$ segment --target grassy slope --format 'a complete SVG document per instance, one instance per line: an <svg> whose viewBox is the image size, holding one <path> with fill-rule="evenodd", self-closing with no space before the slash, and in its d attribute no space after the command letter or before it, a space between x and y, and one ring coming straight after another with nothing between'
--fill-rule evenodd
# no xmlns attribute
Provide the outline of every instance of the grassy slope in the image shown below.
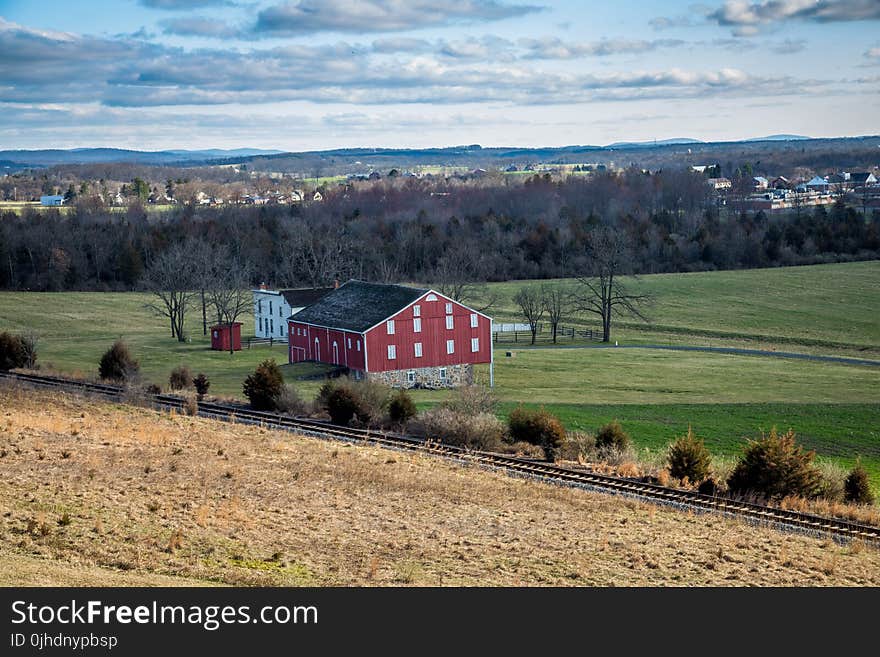
<svg viewBox="0 0 880 657"><path fill-rule="evenodd" d="M0 445L6 453L0 460L0 584L189 584L195 580L238 585L841 585L880 585L880 551L774 531L715 516L696 515L613 497L542 484L448 463L431 457L326 442L240 426L57 395L5 392L0 395Z"/></svg>
<svg viewBox="0 0 880 657"><path fill-rule="evenodd" d="M797 346L847 345L880 349L880 323L876 316L880 303L880 261L753 270L643 276L631 288L652 294L656 301L649 313L652 324L648 326L631 322L621 322L614 338L635 342L643 333L653 336L665 329L690 335L738 338L750 336L768 344L798 352ZM512 319L517 315L511 299L520 286L539 284L532 282L510 282L493 286L502 299L494 314ZM590 325L598 326L598 321L589 320Z"/></svg>
<svg viewBox="0 0 880 657"><path fill-rule="evenodd" d="M727 454L737 451L743 437L773 426L794 427L809 445L848 464L860 454L874 476L875 487L880 485L880 403L880 370L833 364L711 354L656 351L517 351L514 359L503 358L505 349L496 352L498 392L507 410L520 401L546 405L561 415L570 428L591 429L613 417L622 420L640 446L658 449L690 423L717 451ZM698 331L714 331L726 336L761 334L769 348L808 350L789 341L805 339L836 344L880 345L880 325L871 312L880 306L880 262L769 270L652 276L640 279L659 298L652 315L664 325ZM240 397L241 381L261 359L271 356L284 363L286 347L259 347L233 355L211 351L194 312L189 319L190 344L173 341L163 321L145 308L150 298L142 294L78 293L48 294L0 293L0 329L36 329L41 333L40 360L62 370L94 375L99 356L115 338L124 336L140 359L146 379L165 383L171 368L181 363L210 375L213 393ZM416 398L422 407L443 400L445 393L419 391ZM299 383L303 396L313 395L320 383ZM510 296L518 283L497 284L502 293ZM678 340L701 343L701 336L675 335ZM288 378L311 367L286 367ZM627 333L643 340L646 334L621 328L620 335ZM252 317L243 318L245 334L252 332Z"/></svg>

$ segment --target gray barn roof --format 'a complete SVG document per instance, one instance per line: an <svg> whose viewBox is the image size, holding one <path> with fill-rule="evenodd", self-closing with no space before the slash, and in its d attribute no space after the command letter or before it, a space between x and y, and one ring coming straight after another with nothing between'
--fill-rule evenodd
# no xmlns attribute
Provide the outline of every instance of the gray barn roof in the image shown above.
<svg viewBox="0 0 880 657"><path fill-rule="evenodd" d="M362 333L401 310L427 292L429 290L396 285L371 283L355 280L351 280L291 317L294 321L308 323L314 325L348 330Z"/></svg>
<svg viewBox="0 0 880 657"><path fill-rule="evenodd" d="M291 308L301 308L313 304L332 291L335 288L330 287L326 288L310 288L286 289L280 290L280 293Z"/></svg>

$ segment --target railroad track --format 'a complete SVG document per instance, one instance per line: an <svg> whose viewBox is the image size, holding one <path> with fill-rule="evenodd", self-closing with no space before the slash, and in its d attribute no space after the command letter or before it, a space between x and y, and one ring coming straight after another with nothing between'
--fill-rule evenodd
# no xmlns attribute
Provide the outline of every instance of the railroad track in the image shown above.
<svg viewBox="0 0 880 657"><path fill-rule="evenodd" d="M743 501L727 497L707 495L608 475L604 475L490 452L476 451L396 433L340 427L316 420L296 418L224 404L199 402L199 416L226 421L237 422L352 443L367 443L397 450L425 453L456 461L502 471L511 475L536 479L555 484L629 496L643 500L701 512L712 512L745 519L755 523L844 540L859 540L880 545L880 528L835 518L830 518ZM9 380L37 387L84 392L117 401L124 400L126 389L115 385L78 381L59 377L7 372L0 372L0 380ZM155 406L167 410L183 411L186 401L175 395L158 394L148 396Z"/></svg>

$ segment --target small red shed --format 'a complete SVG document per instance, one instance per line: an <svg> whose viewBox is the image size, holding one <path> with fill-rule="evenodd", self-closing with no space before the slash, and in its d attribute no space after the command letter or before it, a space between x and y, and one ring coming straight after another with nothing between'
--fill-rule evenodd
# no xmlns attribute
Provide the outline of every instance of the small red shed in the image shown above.
<svg viewBox="0 0 880 657"><path fill-rule="evenodd" d="M241 329L242 323L236 322L231 325L226 324L216 325L211 328L211 350L230 351L230 343L235 351L241 350Z"/></svg>

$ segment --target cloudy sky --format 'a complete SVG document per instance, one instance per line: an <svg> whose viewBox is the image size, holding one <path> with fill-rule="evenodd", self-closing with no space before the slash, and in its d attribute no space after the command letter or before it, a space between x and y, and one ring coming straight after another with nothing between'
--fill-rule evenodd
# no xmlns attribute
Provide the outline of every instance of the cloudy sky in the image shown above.
<svg viewBox="0 0 880 657"><path fill-rule="evenodd" d="M880 0L707 0L704 4L675 0L278 0L0 0L0 149L101 146L145 149L254 147L301 150L350 146L419 147L463 144L549 146L690 137L715 141L784 133L833 136L880 134Z"/></svg>

